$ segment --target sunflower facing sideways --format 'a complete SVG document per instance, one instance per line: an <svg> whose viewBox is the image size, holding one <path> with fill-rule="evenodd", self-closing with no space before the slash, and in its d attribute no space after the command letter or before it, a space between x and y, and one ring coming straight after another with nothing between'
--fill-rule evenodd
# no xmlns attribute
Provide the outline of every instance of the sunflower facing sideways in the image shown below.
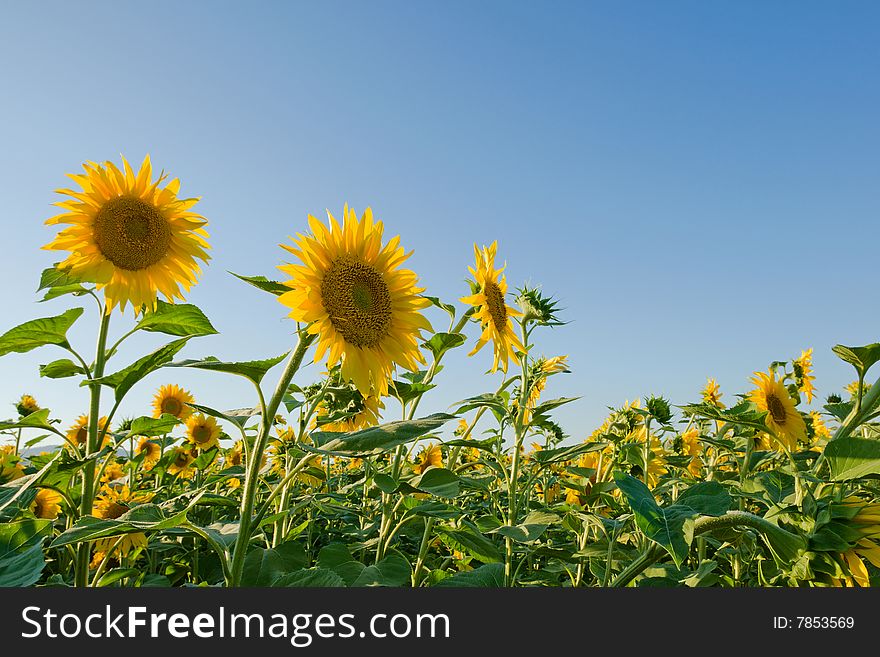
<svg viewBox="0 0 880 657"><path fill-rule="evenodd" d="M509 360L516 358L516 350L524 351L524 347L514 332L511 318L520 316L523 314L506 304L507 283L503 271L505 267L496 270L494 262L497 251L497 242L493 242L491 246L481 249L474 244L476 268L468 267L476 283L477 290L474 294L461 298L460 302L469 304L477 308L474 317L481 322L483 332L476 345L469 355L475 355L489 340L493 342L494 359L491 372L497 371L500 364L502 371L507 372Z"/></svg>
<svg viewBox="0 0 880 657"><path fill-rule="evenodd" d="M806 425L783 381L776 379L776 374L772 371L768 373L757 371L751 381L758 387L749 394L749 399L757 406L759 410L768 412L765 419L767 425L776 435L781 443L790 451L794 451L797 447L798 441L806 441Z"/></svg>
<svg viewBox="0 0 880 657"><path fill-rule="evenodd" d="M196 283L200 268L197 259L206 262L209 258L205 217L191 211L198 198L178 198L180 183L176 177L162 186L168 177L163 173L154 181L149 155L136 173L124 157L121 169L111 162L83 164L85 174L67 174L82 190L58 189L58 193L71 198L55 203L65 211L48 219L46 224L67 224L44 249L67 251L71 254L58 265L59 269L84 280L93 282L104 292L108 314L117 305L124 311L126 304L131 303L137 314L144 305L154 309L160 292L170 301L184 298L180 287L187 291Z"/></svg>
<svg viewBox="0 0 880 657"><path fill-rule="evenodd" d="M399 267L409 256L399 244L399 236L382 245L383 223L375 220L369 207L360 219L346 204L343 213L343 227L328 211L329 227L310 215L308 219L312 235L298 234L294 246L280 245L303 263L280 265L279 269L292 277L285 283L293 289L277 297L280 302L291 309L289 316L298 322L309 324L308 332L319 336L314 360L317 364L326 357L328 368L341 361L341 378L353 382L364 397L387 395L389 379L396 365L415 371L425 361L419 350L421 331L431 329L429 322L419 311L431 303L420 295L416 273Z"/></svg>
<svg viewBox="0 0 880 657"><path fill-rule="evenodd" d="M160 386L153 400L154 418L159 418L163 414L169 414L174 416L181 420L185 420L193 413L193 409L187 404L194 402L194 399L190 392L174 384Z"/></svg>

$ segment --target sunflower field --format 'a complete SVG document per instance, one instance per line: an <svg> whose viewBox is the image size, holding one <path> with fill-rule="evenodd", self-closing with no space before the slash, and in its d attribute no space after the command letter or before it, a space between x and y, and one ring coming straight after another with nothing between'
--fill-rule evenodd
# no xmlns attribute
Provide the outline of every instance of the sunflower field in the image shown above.
<svg viewBox="0 0 880 657"><path fill-rule="evenodd" d="M68 311L26 322L0 335L0 355L62 349L65 357L40 365L38 374L88 389L90 405L79 418L56 418L48 401L25 394L15 403L16 416L0 422L0 586L157 587L200 586L319 587L869 587L880 574L880 380L871 385L868 371L880 358L880 344L834 347L834 352L854 370L854 384L826 399L821 412L801 410L815 398L812 351L761 366L740 391L723 393L713 379L689 401L654 396L613 406L603 424L573 442L554 419L554 411L573 399L552 397L553 378L569 371L566 355L542 355L542 337L565 320L554 297L534 287L509 288L496 243L475 247L469 285L457 300L426 296L399 236L386 239L383 222L345 207L341 219L308 217L292 242L280 245L278 277L240 275L243 294L272 294L286 313L294 336L289 353L263 360L181 359L177 354L193 339L207 343L216 332L208 316L184 299L209 259L208 221L194 210L198 199L181 197L179 180L154 174L148 157L137 170L127 162L86 163L47 224L61 227L44 249L64 252L63 259L43 271L38 286L45 299L70 299ZM173 382L156 390L153 406L130 418L117 417L121 402L145 377L160 370L171 380L177 367L207 370L217 377L244 376L254 393L236 408L222 410ZM494 352L483 393L441 410L432 407L432 389L455 384L443 378L443 358L457 348L473 354L485 348ZM144 332L169 336L166 344L132 362L119 362L119 346ZM96 342L92 358L66 337L73 323L94 321ZM302 365L311 361L322 366L318 380L303 377ZM397 419L386 418L386 405L403 411ZM44 439L60 446L40 452Z"/></svg>

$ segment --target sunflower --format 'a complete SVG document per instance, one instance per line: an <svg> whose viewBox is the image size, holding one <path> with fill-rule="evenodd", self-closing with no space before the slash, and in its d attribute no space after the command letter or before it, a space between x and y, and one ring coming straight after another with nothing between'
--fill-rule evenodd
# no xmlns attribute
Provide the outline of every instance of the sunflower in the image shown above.
<svg viewBox="0 0 880 657"><path fill-rule="evenodd" d="M186 439L196 448L201 452L206 451L214 447L219 446L219 439L222 432L215 418L200 413L192 416L186 422Z"/></svg>
<svg viewBox="0 0 880 657"><path fill-rule="evenodd" d="M681 434L681 450L684 455L692 457L687 470L695 477L697 477L701 474L703 465L701 455L703 451L703 446L699 439L701 434L695 429L689 429Z"/></svg>
<svg viewBox="0 0 880 657"><path fill-rule="evenodd" d="M16 404L16 410L21 417L27 416L41 409L40 408L35 398L25 393Z"/></svg>
<svg viewBox="0 0 880 657"><path fill-rule="evenodd" d="M430 322L419 312L431 303L420 295L416 273L399 267L409 256L399 244L399 236L382 246L383 222L374 222L371 210L367 209L359 222L354 211L345 206L343 213L343 228L328 211L330 228L309 214L308 220L313 235L298 235L294 246L280 245L304 263L283 265L278 268L292 277L286 283L292 290L279 296L278 301L292 309L288 315L296 321L309 324L308 332L319 336L314 359L316 363L327 357L328 368L341 361L341 378L354 383L364 397L374 394L380 397L388 394L388 381L396 364L415 372L425 361L418 348L422 330L431 330Z"/></svg>
<svg viewBox="0 0 880 657"><path fill-rule="evenodd" d="M805 395L808 403L812 402L815 392L815 388L813 384L815 377L813 374L812 361L813 349L804 350L799 357L793 361L793 367L798 385L799 391Z"/></svg>
<svg viewBox="0 0 880 657"><path fill-rule="evenodd" d="M769 373L757 372L751 380L757 387L750 393L748 398L762 411L766 411L765 423L771 431L775 433L781 443L790 451L795 450L799 441L806 441L806 425L782 380L777 380L774 371Z"/></svg>
<svg viewBox="0 0 880 657"><path fill-rule="evenodd" d="M70 447L75 447L81 450L85 448L88 438L89 419L87 414L82 414L68 430L66 434L66 439ZM99 433L105 429L108 421L108 417L100 417L98 424ZM99 449L107 445L111 437L109 433L105 433Z"/></svg>
<svg viewBox="0 0 880 657"><path fill-rule="evenodd" d="M528 394L524 416L524 422L529 422L531 418L531 412L536 406L546 386L547 378L551 375L563 372L570 372L567 368L567 355L562 355L547 359L542 359L537 362L532 369L531 383Z"/></svg>
<svg viewBox="0 0 880 657"><path fill-rule="evenodd" d="M859 395L860 389L861 387L861 395L864 396L868 392L871 387L871 384L865 383L863 382L860 387L859 381L854 381L843 388L850 394L852 399L856 399Z"/></svg>
<svg viewBox="0 0 880 657"><path fill-rule="evenodd" d="M92 512L93 516L102 519L117 519L130 510L132 506L147 502L152 498L152 493L137 492L131 491L127 485L120 486L104 484L95 498Z"/></svg>
<svg viewBox="0 0 880 657"><path fill-rule="evenodd" d="M161 457L162 449L160 445L156 442L151 440L147 437L141 437L136 448L136 455L143 456L142 464L144 471L149 471L154 467Z"/></svg>
<svg viewBox="0 0 880 657"><path fill-rule="evenodd" d="M101 482L106 483L114 481L125 476L125 471L122 465L118 461L113 461L106 466L101 477Z"/></svg>
<svg viewBox="0 0 880 657"><path fill-rule="evenodd" d="M4 445L0 447L0 483L6 483L21 478L24 473L24 466L21 464L19 455L16 453L14 445Z"/></svg>
<svg viewBox="0 0 880 657"><path fill-rule="evenodd" d="M176 475L181 478L186 479L193 477L192 465L195 460L195 457L190 449L183 447L174 447L173 458L166 471L172 475Z"/></svg>
<svg viewBox="0 0 880 657"><path fill-rule="evenodd" d="M555 502L561 491L559 483L553 483L552 485L545 487L542 482L537 482L534 487L536 494L543 498L544 503L551 504Z"/></svg>
<svg viewBox="0 0 880 657"><path fill-rule="evenodd" d="M59 189L58 193L72 197L54 204L66 211L47 220L47 224L69 224L43 249L69 251L70 255L57 267L83 279L95 282L104 291L108 313L117 305L124 311L126 303L131 303L137 314L143 305L155 309L160 291L169 301L184 298L180 287L188 291L197 280L200 269L197 259L207 262L208 235L204 228L207 223L204 217L191 211L199 198L178 199L180 184L176 178L161 186L168 176L163 173L153 182L150 159L147 155L136 175L125 157L122 171L110 161L100 164L87 161L83 166L85 174L68 174L83 190Z"/></svg>
<svg viewBox="0 0 880 657"><path fill-rule="evenodd" d="M311 427L334 432L351 432L375 426L379 423L380 413L385 407L380 398L374 394L365 396L360 393L355 386L342 381L339 377L339 372L337 368L329 376L329 383L334 391L326 393L317 408Z"/></svg>
<svg viewBox="0 0 880 657"><path fill-rule="evenodd" d="M169 414L179 419L184 421L191 416L194 411L188 404L194 402L194 399L190 392L174 384L170 384L161 386L154 397L153 404L154 410L153 414L154 418L159 418L163 414Z"/></svg>
<svg viewBox="0 0 880 657"><path fill-rule="evenodd" d="M230 448L227 451L224 458L224 464L226 468L240 466L243 464L243 443L240 439Z"/></svg>
<svg viewBox="0 0 880 657"><path fill-rule="evenodd" d="M60 513L61 509L60 504L63 498L61 494L54 490L46 488L41 488L37 493L30 507L31 512L38 518L45 519L56 519Z"/></svg>
<svg viewBox="0 0 880 657"><path fill-rule="evenodd" d="M815 410L810 412L810 416L812 424L813 436L815 437L817 445L822 445L832 438L831 433L827 425L819 412Z"/></svg>
<svg viewBox="0 0 880 657"><path fill-rule="evenodd" d="M477 292L459 300L478 308L474 316L481 324L483 332L476 345L469 355L475 355L490 339L493 344L494 358L492 372L497 371L500 363L502 371L507 372L509 360L516 357L516 350L524 351L524 347L514 332L511 318L522 316L521 312L514 309L506 304L507 283L503 271L505 267L496 270L494 262L497 250L497 241L481 250L474 244L476 268L468 267L476 282Z"/></svg>
<svg viewBox="0 0 880 657"><path fill-rule="evenodd" d="M424 473L430 467L443 467L442 456L442 452L439 444L432 443L422 448L412 468L415 473L419 475Z"/></svg>
<svg viewBox="0 0 880 657"><path fill-rule="evenodd" d="M852 547L840 555L851 573L851 577L846 578L846 585L852 586L853 579L860 587L870 587L870 577L863 560L866 559L876 567L880 568L880 503L867 503L855 496L849 496L835 510L835 515L842 515L855 543ZM837 509L842 510L842 514Z"/></svg>
<svg viewBox="0 0 880 657"><path fill-rule="evenodd" d="M719 400L723 395L720 391L720 387L715 379L711 378L707 378L707 383L701 392L702 396L703 402L719 408L723 408L726 406Z"/></svg>

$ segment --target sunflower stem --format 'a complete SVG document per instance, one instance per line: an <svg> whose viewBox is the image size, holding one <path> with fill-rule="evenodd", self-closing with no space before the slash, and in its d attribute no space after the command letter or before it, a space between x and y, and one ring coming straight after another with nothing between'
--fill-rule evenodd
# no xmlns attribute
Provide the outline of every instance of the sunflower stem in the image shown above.
<svg viewBox="0 0 880 657"><path fill-rule="evenodd" d="M89 384L90 394L90 407L88 419L89 423L86 450L86 457L90 457L98 449L99 441L99 422L101 385L93 382ZM91 516L95 491L95 477L96 465L94 460L89 460L83 469L82 488L80 507L80 517ZM109 310L102 315L97 342L94 368L92 374L92 379L97 379L103 376L106 359L106 347L110 318ZM76 586L84 587L88 585L88 574L90 546L90 542L82 542L78 548L75 575L75 582Z"/></svg>
<svg viewBox="0 0 880 657"><path fill-rule="evenodd" d="M274 393L263 413L260 432L255 443L247 467L244 492L242 498L239 534L235 543L228 581L228 586L240 586L245 557L253 530L253 514L262 455L266 448L276 412L293 377L298 370L308 349L314 341L316 335L300 332L298 345L288 361L278 383Z"/></svg>
<svg viewBox="0 0 880 657"><path fill-rule="evenodd" d="M527 428L524 423L528 393L528 363L529 333L523 320L521 328L523 351L520 355L521 376L520 389L517 412L514 424L515 435L514 448L510 477L508 484L508 524L511 528L516 525L519 510L518 503L518 483L521 458L521 450ZM505 586L510 587L514 585L515 576L512 571L513 561L513 539L508 535L505 539Z"/></svg>

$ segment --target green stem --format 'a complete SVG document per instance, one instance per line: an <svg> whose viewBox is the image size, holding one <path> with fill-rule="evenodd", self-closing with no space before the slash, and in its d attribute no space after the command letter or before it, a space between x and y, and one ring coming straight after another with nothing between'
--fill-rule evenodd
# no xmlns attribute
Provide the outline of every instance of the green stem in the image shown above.
<svg viewBox="0 0 880 657"><path fill-rule="evenodd" d="M90 383L90 407L88 419L89 423L86 450L87 457L99 449L99 424L101 384ZM84 467L82 481L82 490L80 506L80 517L91 516L95 490L95 473L96 465L94 460L90 460ZM102 315L97 343L93 378L99 378L103 376L106 359L106 347L110 318L110 313L106 312ZM88 586L88 573L90 546L90 542L83 542L78 549L75 573L75 585L83 587Z"/></svg>
<svg viewBox="0 0 880 657"><path fill-rule="evenodd" d="M255 443L247 467L244 492L242 497L239 533L234 548L228 583L231 586L240 586L245 556L253 530L252 522L261 460L261 456L265 451L275 414L288 388L293 377L299 368L307 350L314 340L316 335L300 332L299 343L287 363L273 395L263 413L260 433Z"/></svg>

